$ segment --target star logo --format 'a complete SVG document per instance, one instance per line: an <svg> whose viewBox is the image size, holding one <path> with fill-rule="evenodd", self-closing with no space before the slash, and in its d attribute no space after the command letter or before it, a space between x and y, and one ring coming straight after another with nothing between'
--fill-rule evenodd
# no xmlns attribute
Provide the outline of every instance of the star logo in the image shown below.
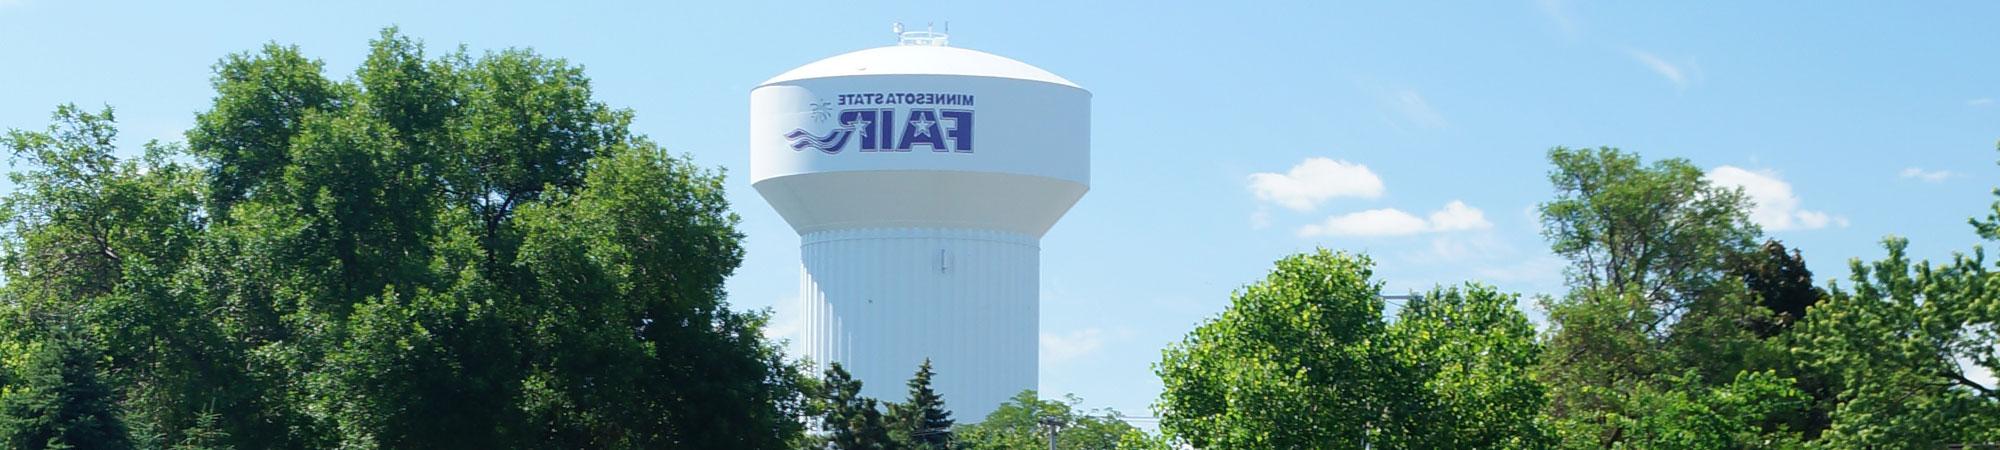
<svg viewBox="0 0 2000 450"><path fill-rule="evenodd" d="M935 122L931 120L921 119L915 119L909 121L910 126L915 127L915 136L930 136L931 127Z"/></svg>
<svg viewBox="0 0 2000 450"><path fill-rule="evenodd" d="M866 138L868 135L868 125L873 122L862 120L855 120L846 123L847 126L853 129L859 138Z"/></svg>

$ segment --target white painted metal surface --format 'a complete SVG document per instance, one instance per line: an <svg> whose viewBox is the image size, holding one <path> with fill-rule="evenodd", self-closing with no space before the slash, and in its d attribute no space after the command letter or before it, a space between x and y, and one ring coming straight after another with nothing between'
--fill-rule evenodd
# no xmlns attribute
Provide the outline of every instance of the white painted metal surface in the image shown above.
<svg viewBox="0 0 2000 450"><path fill-rule="evenodd" d="M769 80L751 92L751 178L754 187L802 237L801 311L807 327L800 342L810 360L820 365L839 361L865 383L863 394L898 402L905 396L904 383L924 358L933 360L937 387L960 421L976 422L1016 392L1037 387L1039 239L1089 188L1089 93L1067 80L1033 66L983 52L949 47L943 33L923 32L917 44L868 49L813 62Z"/></svg>
<svg viewBox="0 0 2000 450"><path fill-rule="evenodd" d="M889 401L901 401L906 395L904 383L927 356L938 371L933 383L962 421L975 421L1017 392L1037 386L1038 310L1037 296L1039 251L1035 238L1017 233L970 229L928 228L883 228L822 231L803 235L801 289L806 318L804 341L808 355L821 364L838 360L864 383L865 394Z"/></svg>

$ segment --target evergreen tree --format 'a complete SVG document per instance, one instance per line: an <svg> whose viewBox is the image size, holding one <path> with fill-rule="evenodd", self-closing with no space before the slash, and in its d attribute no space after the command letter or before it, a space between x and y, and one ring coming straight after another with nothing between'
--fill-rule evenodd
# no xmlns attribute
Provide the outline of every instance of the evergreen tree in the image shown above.
<svg viewBox="0 0 2000 450"><path fill-rule="evenodd" d="M860 395L862 382L853 378L839 363L833 363L825 372L826 411L822 423L829 434L828 438L833 447L840 450L891 450L899 447L892 437L888 422L880 411L877 400Z"/></svg>
<svg viewBox="0 0 2000 450"><path fill-rule="evenodd" d="M934 374L930 360L926 358L912 379L908 380L909 397L905 403L890 405L890 422L909 437L908 441L917 448L928 449L946 449L951 443L951 428L954 424L950 411L945 408L942 398L931 386L931 379Z"/></svg>
<svg viewBox="0 0 2000 450"><path fill-rule="evenodd" d="M1809 307L1818 303L1824 294L1814 283L1812 273L1806 266L1801 253L1795 249L1789 249L1777 240L1767 240L1758 250L1739 254L1732 258L1732 268L1741 278L1747 290L1757 295L1759 304L1771 312L1769 317L1754 324L1753 328L1764 338L1772 337L1786 330L1803 319Z"/></svg>
<svg viewBox="0 0 2000 450"><path fill-rule="evenodd" d="M19 380L0 395L0 442L10 449L131 449L132 445L129 432L120 418L112 389L101 381L97 365L99 354L84 338L74 332L60 332L54 337L44 341L28 355Z"/></svg>
<svg viewBox="0 0 2000 450"><path fill-rule="evenodd" d="M226 431L219 429L220 416L212 411L205 411L196 418L195 426L185 431L183 440L172 446L170 450L226 450L234 448L227 444L228 435Z"/></svg>

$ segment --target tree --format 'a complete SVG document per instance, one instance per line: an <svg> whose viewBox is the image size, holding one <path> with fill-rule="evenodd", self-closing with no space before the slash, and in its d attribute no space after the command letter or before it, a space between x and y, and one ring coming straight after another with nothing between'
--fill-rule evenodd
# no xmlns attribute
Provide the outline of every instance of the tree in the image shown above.
<svg viewBox="0 0 2000 450"><path fill-rule="evenodd" d="M973 450L1046 449L1048 436L1043 421L1049 421L1064 424L1057 436L1057 447L1069 449L1104 449L1127 448L1120 444L1130 436L1135 439L1144 437L1141 431L1119 419L1118 411L1106 409L1089 410L1080 407L1082 400L1072 395L1060 400L1039 398L1032 389L1019 393L999 407L979 423L958 425L955 432L959 448Z"/></svg>
<svg viewBox="0 0 2000 450"><path fill-rule="evenodd" d="M1587 288L1612 296L1631 295L1655 310L1650 322L1638 324L1648 334L1665 335L1668 323L1713 294L1712 290L1726 282L1725 260L1751 249L1760 229L1748 220L1749 200L1740 190L1715 187L1705 180L1701 171L1686 160L1667 159L1645 166L1637 156L1608 147L1577 150L1558 147L1548 152L1553 169L1548 176L1556 191L1556 198L1540 206L1544 237L1550 241L1553 253L1571 260L1567 275L1573 288Z"/></svg>
<svg viewBox="0 0 2000 450"><path fill-rule="evenodd" d="M1557 433L1563 436L1562 447L1577 449L1606 448L1671 449L1750 448L1800 448L1800 436L1785 430L1765 430L1760 425L1775 412L1802 407L1807 400L1801 392L1792 387L1792 381L1768 372L1743 372L1730 382L1712 386L1703 383L1690 371L1634 384L1622 395L1609 397L1623 404L1607 409L1592 421L1560 421L1554 424Z"/></svg>
<svg viewBox="0 0 2000 450"><path fill-rule="evenodd" d="M915 447L927 449L946 449L952 441L951 428L954 423L940 395L931 387L932 366L928 357L919 367L913 378L908 381L909 397L904 403L889 405L890 412L888 421L904 433Z"/></svg>
<svg viewBox="0 0 2000 450"><path fill-rule="evenodd" d="M1398 448L1419 425L1411 422L1419 382L1382 342L1385 337L1379 282L1372 280L1372 262L1365 257L1321 251L1291 256L1277 262L1276 269L1263 281L1238 290L1221 316L1209 319L1167 350L1156 370L1165 387L1158 405L1163 432L1198 448L1362 448L1368 444Z"/></svg>
<svg viewBox="0 0 2000 450"><path fill-rule="evenodd" d="M1802 338L1794 330L1805 318L1809 307L1818 304L1825 295L1824 291L1815 286L1812 273L1806 266L1801 253L1795 249L1789 249L1776 240L1767 240L1760 250L1740 255L1732 260L1730 270L1741 278L1745 288L1770 315L1750 322L1749 326L1771 349L1758 367L1796 380L1796 387L1811 397L1807 407L1789 411L1779 411L1765 427L1770 430L1779 427L1798 431L1808 441L1816 439L1830 424L1831 409L1839 401L1830 376L1813 365L1804 355L1788 351Z"/></svg>
<svg viewBox="0 0 2000 450"><path fill-rule="evenodd" d="M131 437L122 420L112 388L103 383L97 364L100 355L78 331L66 329L57 332L28 355L17 382L0 394L0 442L14 449L131 449Z"/></svg>
<svg viewBox="0 0 2000 450"><path fill-rule="evenodd" d="M1396 355L1423 382L1422 403L1419 407L1423 423L1413 434L1421 435L1421 447L1433 448L1530 449L1550 446L1549 436L1536 421L1546 403L1544 387L1532 377L1541 356L1533 325L1515 306L1519 296L1503 294L1485 285L1469 284L1459 287L1434 289L1407 301L1387 331L1387 341L1398 348Z"/></svg>
<svg viewBox="0 0 2000 450"><path fill-rule="evenodd" d="M0 144L15 156L19 169L10 175L17 187L4 202L6 295L14 301L0 303L1 339L26 344L46 339L59 322L88 327L104 352L108 385L115 386L124 411L141 429L162 430L163 438L174 439L208 404L253 410L251 382L242 376L240 348L232 345L205 312L216 310L218 303L186 293L181 275L186 272L200 236L199 210L203 183L196 169L174 161L179 148L152 141L139 159L122 161L115 157L117 132L114 111L87 112L73 105L61 105L45 131L11 130Z"/></svg>
<svg viewBox="0 0 2000 450"><path fill-rule="evenodd" d="M1886 239L1887 257L1874 263L1851 262L1850 288L1833 287L1824 302L1809 309L1795 352L1836 380L1839 401L1831 413L1831 423L1817 443L1830 448L1937 448L1948 444L2000 441L2000 393L1967 375L1968 366L1990 371L2000 367L2000 357L1993 345L1992 330L2000 326L2000 314L1995 314L1994 273L1987 271L1982 252L1955 255L1948 264L1914 263L1905 256L1906 239Z"/></svg>
<svg viewBox="0 0 2000 450"><path fill-rule="evenodd" d="M1824 294L1814 283L1813 276L1799 251L1788 248L1776 240L1768 240L1756 251L1736 255L1731 261L1730 270L1741 278L1746 289L1757 296L1758 303L1772 313L1768 320L1760 321L1754 326L1760 337L1769 338L1789 329L1804 318L1809 307L1818 303Z"/></svg>
<svg viewBox="0 0 2000 450"><path fill-rule="evenodd" d="M1569 447L1606 448L1639 444L1645 434L1631 426L1696 425L1673 418L1687 414L1650 399L1675 399L1713 410L1722 406L1698 403L1727 398L1708 394L1778 365L1780 351L1753 327L1780 322L1752 290L1772 287L1766 273L1747 274L1760 229L1748 220L1749 200L1740 190L1718 187L1705 180L1701 171L1685 160L1671 159L1645 164L1636 156L1615 149L1575 150L1558 147L1549 153L1556 198L1540 206L1545 235L1555 253L1569 259L1569 294L1543 300L1551 325L1539 378L1550 387L1549 421ZM1774 434L1753 439L1768 442L1781 441L1786 430L1755 428ZM1773 417L1761 417L1746 426L1775 423ZM1710 434L1751 440L1741 433ZM1728 415L1728 420L1750 420L1744 415ZM1754 409L1782 416L1787 411ZM1752 378L1761 385L1780 381ZM1698 433L1690 428L1667 433ZM1794 379L1771 375L1786 384ZM1772 301L1798 301L1789 296Z"/></svg>
<svg viewBox="0 0 2000 450"><path fill-rule="evenodd" d="M27 164L0 214L6 285L0 294L0 350L32 348L61 323L75 324L101 343L108 396L151 446L269 448L783 448L802 439L807 377L760 333L769 314L729 309L722 284L744 257L736 221L722 192L722 176L629 131L632 114L597 101L580 67L526 50L426 57L423 45L389 28L350 79L335 81L295 48L275 45L225 58L215 66L215 102L187 133L187 146L153 143L139 160L118 160L111 111L93 114L64 105L47 132L11 131L1 143Z"/></svg>
<svg viewBox="0 0 2000 450"><path fill-rule="evenodd" d="M826 408L823 424L829 435L828 439L833 448L841 450L883 450L900 448L892 437L891 426L881 413L877 400L860 395L862 382L853 378L839 363L832 363L825 372Z"/></svg>
<svg viewBox="0 0 2000 450"><path fill-rule="evenodd" d="M1372 262L1367 257L1321 251L1284 258L1264 281L1239 289L1222 315L1206 321L1181 342L1168 348L1157 370L1166 388L1158 405L1164 437L1201 448L1545 448L1552 443L1539 421L1546 390L1533 376L1541 355L1532 324L1515 306L1518 298L1479 284L1431 290L1408 301L1392 324L1383 320L1380 282L1372 279Z"/></svg>

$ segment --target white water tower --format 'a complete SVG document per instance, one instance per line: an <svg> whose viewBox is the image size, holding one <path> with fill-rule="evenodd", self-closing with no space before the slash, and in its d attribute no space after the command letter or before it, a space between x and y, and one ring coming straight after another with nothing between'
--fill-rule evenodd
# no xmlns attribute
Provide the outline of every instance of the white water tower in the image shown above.
<svg viewBox="0 0 2000 450"><path fill-rule="evenodd" d="M1018 391L1037 388L1039 241L1089 188L1090 93L1060 76L1012 59L949 45L945 34L926 31L901 32L899 45L857 51L813 62L767 80L751 91L751 179L754 187L802 237L801 309L806 329L801 341L807 357L821 367L837 361L865 383L864 395L899 402L906 396L905 382L926 357L938 372L933 382L960 422L977 422Z"/></svg>

